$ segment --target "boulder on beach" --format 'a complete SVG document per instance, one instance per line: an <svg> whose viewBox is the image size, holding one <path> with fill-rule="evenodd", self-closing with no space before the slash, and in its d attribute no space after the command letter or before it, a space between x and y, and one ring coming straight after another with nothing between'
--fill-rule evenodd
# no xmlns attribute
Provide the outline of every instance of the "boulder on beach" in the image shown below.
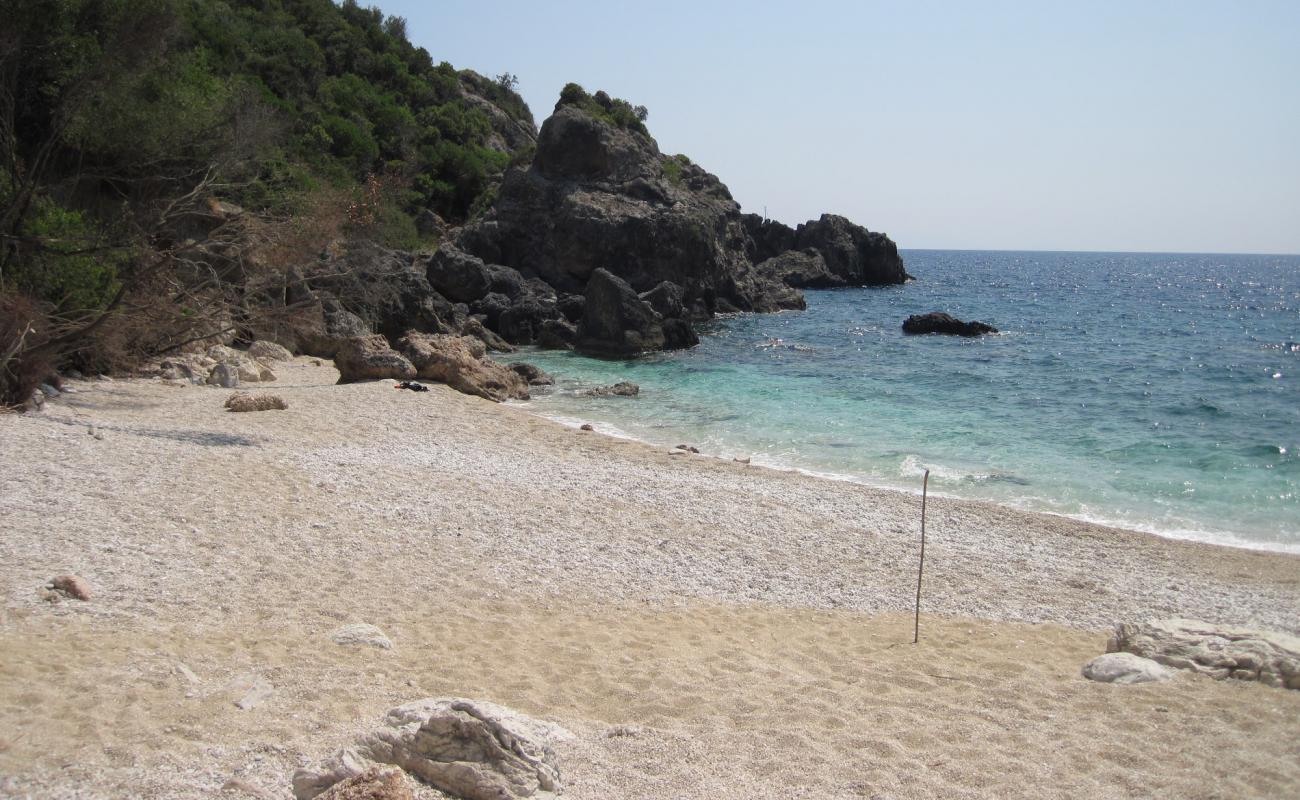
<svg viewBox="0 0 1300 800"><path fill-rule="evenodd" d="M286 401L281 396L263 393L254 395L246 392L237 392L226 399L224 407L232 412L250 412L270 410L286 410L288 406Z"/></svg>
<svg viewBox="0 0 1300 800"><path fill-rule="evenodd" d="M416 369L406 357L392 349L385 337L378 334L348 338L341 343L334 358L335 366L341 374L337 383L345 383L386 378L402 380L416 377Z"/></svg>
<svg viewBox="0 0 1300 800"><path fill-rule="evenodd" d="M293 793L297 800L316 798L337 784L364 773L375 764L393 764L439 790L466 800L513 800L517 798L551 798L562 792L559 767L552 745L573 736L558 725L543 722L489 702L455 698L428 698L390 709L379 728L357 738L353 745L339 751L315 769L301 769L293 776Z"/></svg>
<svg viewBox="0 0 1300 800"><path fill-rule="evenodd" d="M410 332L398 343L420 378L444 383L464 393L477 395L498 402L510 399L529 399L528 384L518 373L486 357L486 347L481 340L473 337Z"/></svg>
<svg viewBox="0 0 1300 800"><path fill-rule="evenodd" d="M912 315L905 320L902 326L904 332L910 334L943 334L970 337L998 333L998 329L985 323L977 321L965 322L943 312L931 312L926 314Z"/></svg>
<svg viewBox="0 0 1300 800"><path fill-rule="evenodd" d="M265 361L288 361L292 359L292 355L288 349L277 343L265 340L258 340L251 343L247 351L248 355L253 358Z"/></svg>
<svg viewBox="0 0 1300 800"><path fill-rule="evenodd" d="M1083 676L1093 681L1125 685L1130 684L1165 681L1169 680L1174 676L1171 671L1157 662L1128 653L1108 653L1090 660L1082 669Z"/></svg>
<svg viewBox="0 0 1300 800"><path fill-rule="evenodd" d="M1198 620L1167 619L1142 623L1120 623L1106 646L1109 652L1127 652L1175 668L1188 670L1218 679L1230 678L1259 682L1269 686L1300 690L1300 637L1280 632L1216 625Z"/></svg>
<svg viewBox="0 0 1300 800"><path fill-rule="evenodd" d="M48 583L48 588L62 596L82 601L88 601L91 597L91 591L86 581L78 575L72 574L65 574L54 578Z"/></svg>

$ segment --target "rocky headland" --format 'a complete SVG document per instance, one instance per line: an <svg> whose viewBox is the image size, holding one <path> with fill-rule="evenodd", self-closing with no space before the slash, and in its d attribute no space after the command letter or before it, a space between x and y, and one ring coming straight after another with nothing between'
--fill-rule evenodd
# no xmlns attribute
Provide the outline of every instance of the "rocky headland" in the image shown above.
<svg viewBox="0 0 1300 800"><path fill-rule="evenodd" d="M291 313L274 315L275 327L252 332L305 354L333 358L347 342L378 333L395 346L410 332L474 337L498 352L526 344L618 359L652 351L690 347L698 342L693 325L719 314L804 308L803 288L898 284L909 279L893 240L830 213L795 228L742 211L724 183L685 157L664 155L640 122L615 113L626 103L570 85L532 140L517 120L505 120L510 148L535 151L530 163L506 171L488 212L460 227L446 228L434 254L402 252L364 241L339 242L314 263L287 272L282 302Z"/></svg>

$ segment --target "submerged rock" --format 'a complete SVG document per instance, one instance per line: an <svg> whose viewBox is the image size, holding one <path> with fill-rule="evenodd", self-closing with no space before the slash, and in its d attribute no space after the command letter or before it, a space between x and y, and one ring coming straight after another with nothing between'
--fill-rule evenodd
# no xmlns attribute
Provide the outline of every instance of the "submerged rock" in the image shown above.
<svg viewBox="0 0 1300 800"><path fill-rule="evenodd" d="M902 327L904 332L910 334L944 334L968 337L998 333L998 329L985 323L977 321L965 322L942 312L931 312L926 314L909 316L904 322Z"/></svg>
<svg viewBox="0 0 1300 800"><path fill-rule="evenodd" d="M520 375L529 385L554 385L554 380L552 376L534 365L522 362L515 362L507 365L508 368Z"/></svg>
<svg viewBox="0 0 1300 800"><path fill-rule="evenodd" d="M582 395L588 397L626 396L627 397L639 395L639 385L631 382L619 382L610 386L598 387L584 391Z"/></svg>

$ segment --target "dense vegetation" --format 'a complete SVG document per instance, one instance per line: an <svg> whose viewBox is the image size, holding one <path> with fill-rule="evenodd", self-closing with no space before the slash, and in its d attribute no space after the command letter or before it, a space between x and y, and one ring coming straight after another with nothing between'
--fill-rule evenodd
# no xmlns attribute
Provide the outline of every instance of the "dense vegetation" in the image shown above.
<svg viewBox="0 0 1300 800"><path fill-rule="evenodd" d="M583 87L575 83L569 83L562 89L560 98L555 107L556 111L565 106L574 106L597 118L616 126L635 131L643 135L650 135L644 123L648 116L648 110L643 106L633 106L626 100L619 98L613 98L603 91L598 91L592 96Z"/></svg>
<svg viewBox="0 0 1300 800"><path fill-rule="evenodd" d="M366 235L399 247L431 243L414 221L432 212L455 222L484 207L502 170L531 154L501 131L504 125L533 130L533 118L506 74L495 81L442 64L407 41L404 20L347 0L340 6L328 0L0 0L0 263L0 401L20 399L44 363L85 352L89 336L129 309L139 310L141 297L169 293L176 332L158 347L182 341L185 316L195 316L199 296L237 284L275 248L319 246L326 235ZM250 212L232 222L223 203L234 203Z"/></svg>

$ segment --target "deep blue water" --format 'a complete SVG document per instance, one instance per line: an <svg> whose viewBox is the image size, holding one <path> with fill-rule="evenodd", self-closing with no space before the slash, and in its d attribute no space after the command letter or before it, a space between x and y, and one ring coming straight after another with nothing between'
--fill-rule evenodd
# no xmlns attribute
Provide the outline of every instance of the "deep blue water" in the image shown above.
<svg viewBox="0 0 1300 800"><path fill-rule="evenodd" d="M1098 520L1168 535L1300 552L1300 256L904 251L907 268L919 280L896 288L807 291L808 311L728 317L707 328L697 349L624 362L600 361L557 352L527 352L523 357L558 376L556 389L535 394L531 409L559 419L585 421L659 444L690 443L715 456L751 455L755 462L835 475L876 485L919 490L922 469L931 469L931 491ZM994 324L1003 334L977 339L903 335L899 325L909 314L935 310ZM643 389L638 398L583 398L579 389L618 380L635 380Z"/></svg>

